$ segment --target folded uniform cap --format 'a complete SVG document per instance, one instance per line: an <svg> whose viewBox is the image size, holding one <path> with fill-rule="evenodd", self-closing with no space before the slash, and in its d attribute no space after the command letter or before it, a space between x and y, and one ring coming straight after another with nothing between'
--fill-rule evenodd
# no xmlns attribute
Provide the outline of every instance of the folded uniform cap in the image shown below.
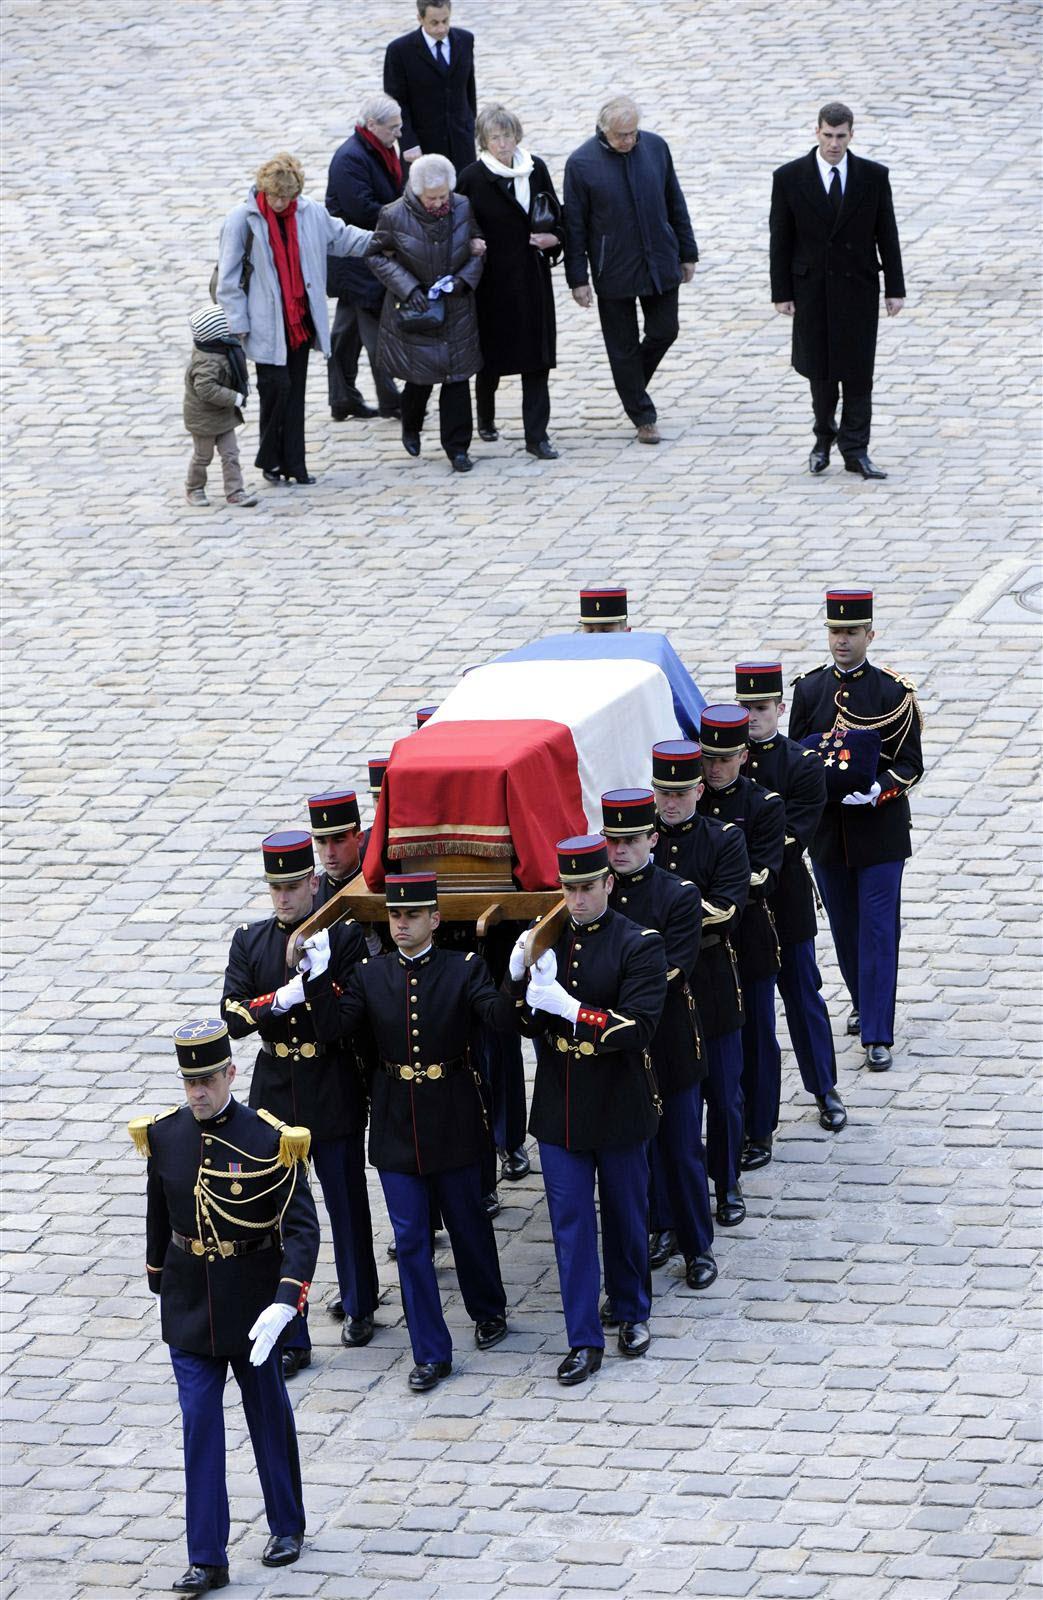
<svg viewBox="0 0 1043 1600"><path fill-rule="evenodd" d="M628 604L626 588L606 586L581 590L579 597L579 623L589 625L627 623Z"/></svg>
<svg viewBox="0 0 1043 1600"><path fill-rule="evenodd" d="M314 871L314 855L311 835L303 831L296 830L273 833L262 842L264 874L269 883L290 882L306 876Z"/></svg>
<svg viewBox="0 0 1043 1600"><path fill-rule="evenodd" d="M652 752L652 780L654 785L666 789L682 789L699 783L701 751L698 743L687 740L672 740L655 743Z"/></svg>
<svg viewBox="0 0 1043 1600"><path fill-rule="evenodd" d="M700 730L700 742L704 759L712 755L728 755L746 749L748 745L749 713L745 708L739 705L718 704L705 707L701 713Z"/></svg>
<svg viewBox="0 0 1043 1600"><path fill-rule="evenodd" d="M320 838L343 833L352 829L361 830L361 821L355 790L342 790L309 798L308 805L312 837Z"/></svg>
<svg viewBox="0 0 1043 1600"><path fill-rule="evenodd" d="M830 627L873 626L873 590L861 587L839 588L827 591L825 603L825 626Z"/></svg>
<svg viewBox="0 0 1043 1600"><path fill-rule="evenodd" d="M737 702L753 702L775 698L781 699L783 694L783 671L781 663L743 662L735 665L735 697Z"/></svg>
<svg viewBox="0 0 1043 1600"><path fill-rule="evenodd" d="M601 798L603 825L604 837L624 837L655 829L655 801L652 790L617 790L606 792Z"/></svg>
<svg viewBox="0 0 1043 1600"><path fill-rule="evenodd" d="M437 876L432 872L422 872L387 877L385 881L385 901L388 908L399 907L437 909L438 901Z"/></svg>
<svg viewBox="0 0 1043 1600"><path fill-rule="evenodd" d="M208 304L196 311L190 318L190 324L195 340L205 342L230 338L230 330L226 315L221 306L213 304Z"/></svg>
<svg viewBox="0 0 1043 1600"><path fill-rule="evenodd" d="M232 1061L227 1027L221 1019L205 1019L184 1024L176 1030L173 1037L181 1076L186 1079L207 1076Z"/></svg>
<svg viewBox="0 0 1043 1600"><path fill-rule="evenodd" d="M573 885L592 881L608 872L609 868L607 849L604 838L599 835L570 837L557 843L557 852L559 879L563 885Z"/></svg>

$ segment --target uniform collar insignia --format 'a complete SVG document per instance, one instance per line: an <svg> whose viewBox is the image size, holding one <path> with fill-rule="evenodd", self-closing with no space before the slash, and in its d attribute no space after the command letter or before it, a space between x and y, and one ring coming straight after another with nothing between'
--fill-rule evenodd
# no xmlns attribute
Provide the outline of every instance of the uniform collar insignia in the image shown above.
<svg viewBox="0 0 1043 1600"><path fill-rule="evenodd" d="M433 958L434 950L432 947L419 957L413 958L404 956L399 952L397 957L399 965L403 967L419 967L428 965Z"/></svg>
<svg viewBox="0 0 1043 1600"><path fill-rule="evenodd" d="M767 751L773 749L778 736L776 735L767 740L762 741L751 738L751 747L755 745L758 749Z"/></svg>
<svg viewBox="0 0 1043 1600"><path fill-rule="evenodd" d="M615 874L617 879L628 885L641 883L649 876L652 865L651 860L642 867L631 873L627 873L617 870Z"/></svg>
<svg viewBox="0 0 1043 1600"><path fill-rule="evenodd" d="M197 1126L202 1129L209 1129L223 1126L231 1119L235 1111L237 1104L233 1096L226 1108L215 1117L197 1122Z"/></svg>
<svg viewBox="0 0 1043 1600"><path fill-rule="evenodd" d="M712 789L708 784L705 791L706 796L710 798L719 798L725 796L731 796L739 790L741 778L737 777L731 784L722 789Z"/></svg>

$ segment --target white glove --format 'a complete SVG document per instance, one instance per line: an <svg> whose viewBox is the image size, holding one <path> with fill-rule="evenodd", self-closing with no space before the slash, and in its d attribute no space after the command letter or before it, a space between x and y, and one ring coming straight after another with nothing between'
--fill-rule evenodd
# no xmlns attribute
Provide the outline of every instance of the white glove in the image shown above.
<svg viewBox="0 0 1043 1600"><path fill-rule="evenodd" d="M250 1363L254 1366L261 1366L268 1358L284 1330L295 1318L297 1314L295 1308L281 1303L273 1303L263 1310L249 1331L248 1337L253 1341L250 1353Z"/></svg>
<svg viewBox="0 0 1043 1600"><path fill-rule="evenodd" d="M316 978L326 971L330 963L331 951L328 931L321 931L304 942L298 970Z"/></svg>
<svg viewBox="0 0 1043 1600"><path fill-rule="evenodd" d="M522 932L512 948L509 960L509 974L512 980L520 981L526 971L525 948L527 933Z"/></svg>
<svg viewBox="0 0 1043 1600"><path fill-rule="evenodd" d="M548 949L536 961L534 970L539 976L537 983L544 988L556 980L557 972L556 958L552 949Z"/></svg>
<svg viewBox="0 0 1043 1600"><path fill-rule="evenodd" d="M533 1011L541 1011L558 1016L569 1022L574 1026L579 1014L580 1000L570 997L562 986L555 981L546 985L531 981L526 990L526 1000Z"/></svg>
<svg viewBox="0 0 1043 1600"><path fill-rule="evenodd" d="M449 274L442 277L433 284L428 291L428 297L433 300L437 299L440 294L452 294L455 286L453 275Z"/></svg>
<svg viewBox="0 0 1043 1600"><path fill-rule="evenodd" d="M240 394L238 397L238 405L241 407L245 407L247 403L247 394Z"/></svg>
<svg viewBox="0 0 1043 1600"><path fill-rule="evenodd" d="M841 805L875 805L881 792L881 784L876 780L868 793L856 792L843 797Z"/></svg>
<svg viewBox="0 0 1043 1600"><path fill-rule="evenodd" d="M305 998L302 974L299 973L288 983L276 990L271 1008L273 1015L281 1015L291 1010L294 1006L304 1004Z"/></svg>

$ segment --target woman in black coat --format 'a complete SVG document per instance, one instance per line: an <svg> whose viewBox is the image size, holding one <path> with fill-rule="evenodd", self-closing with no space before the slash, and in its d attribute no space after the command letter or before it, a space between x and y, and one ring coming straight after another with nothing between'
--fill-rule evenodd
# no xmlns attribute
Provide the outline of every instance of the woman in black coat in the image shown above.
<svg viewBox="0 0 1043 1600"><path fill-rule="evenodd" d="M564 244L562 211L546 163L519 147L523 129L518 117L501 105L484 108L477 118L476 132L481 153L478 160L458 175L457 192L468 197L487 246L485 271L476 296L483 367L475 379L478 433L483 440L496 440L495 397L501 376L521 373L523 422L527 452L541 460L558 458L547 437L550 412L548 373L556 363L556 328L551 266L559 259Z"/></svg>

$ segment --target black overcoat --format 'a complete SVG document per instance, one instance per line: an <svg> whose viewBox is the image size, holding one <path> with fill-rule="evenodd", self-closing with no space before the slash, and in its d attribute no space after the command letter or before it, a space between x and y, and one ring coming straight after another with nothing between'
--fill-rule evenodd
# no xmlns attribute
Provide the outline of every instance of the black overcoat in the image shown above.
<svg viewBox="0 0 1043 1600"><path fill-rule="evenodd" d="M838 380L858 390L871 390L874 369L880 294L879 273L883 271L885 296L904 299L905 291L900 248L887 167L848 152L847 184L840 213L835 223L814 151L774 171L770 217L770 269L772 303L793 301L792 366L811 380Z"/></svg>
<svg viewBox="0 0 1043 1600"><path fill-rule="evenodd" d="M398 198L402 191L377 151L356 130L335 152L330 163L325 203L331 215L358 227L373 230L382 208ZM384 291L364 259L330 255L327 260L327 293L378 314Z"/></svg>
<svg viewBox="0 0 1043 1600"><path fill-rule="evenodd" d="M839 713L851 713L853 719L888 719L883 727L877 777L882 789L876 805L845 806L838 802L827 802L809 850L812 861L820 865L862 867L906 859L911 855L911 818L907 793L923 776L920 717L913 683L888 670L866 663L844 674L830 663L795 679L789 721L789 737L796 739L833 729Z"/></svg>
<svg viewBox="0 0 1043 1600"><path fill-rule="evenodd" d="M400 146L404 151L419 146L424 154L438 153L447 157L458 171L475 160L474 128L477 104L474 68L474 37L470 32L453 26L448 35L450 65L448 73L438 65L419 28L392 41L386 48L382 87L401 107L403 126Z"/></svg>
<svg viewBox="0 0 1043 1600"><path fill-rule="evenodd" d="M530 212L525 212L514 197L512 181L492 173L480 160L470 165L458 176L457 191L467 196L487 245L484 271L475 294L484 372L501 375L535 371L556 366L556 324L551 264L560 252L539 250L530 245L532 200L540 191L558 200L546 164L536 156L530 180Z"/></svg>
<svg viewBox="0 0 1043 1600"><path fill-rule="evenodd" d="M651 861L641 870L627 874L615 873L610 905L642 928L654 928L663 936L667 966L667 994L661 1018L651 1043L650 1054L659 1090L664 1099L703 1080L708 1072L692 985L699 956L702 925L702 906L699 892L689 880L679 879Z"/></svg>
<svg viewBox="0 0 1043 1600"><path fill-rule="evenodd" d="M779 734L766 741L750 741L746 772L756 783L781 795L784 804L786 833L785 850L777 883L768 900L780 946L790 946L814 939L817 931L812 882L804 854L818 827L826 801L825 769L818 754Z"/></svg>
<svg viewBox="0 0 1043 1600"><path fill-rule="evenodd" d="M743 830L732 823L722 823L697 815L673 826L657 820L659 837L653 853L656 863L672 874L689 879L701 893L704 917L700 953L693 986L703 1039L714 1039L742 1027L744 1014L736 950L740 920L749 895L750 865Z"/></svg>

